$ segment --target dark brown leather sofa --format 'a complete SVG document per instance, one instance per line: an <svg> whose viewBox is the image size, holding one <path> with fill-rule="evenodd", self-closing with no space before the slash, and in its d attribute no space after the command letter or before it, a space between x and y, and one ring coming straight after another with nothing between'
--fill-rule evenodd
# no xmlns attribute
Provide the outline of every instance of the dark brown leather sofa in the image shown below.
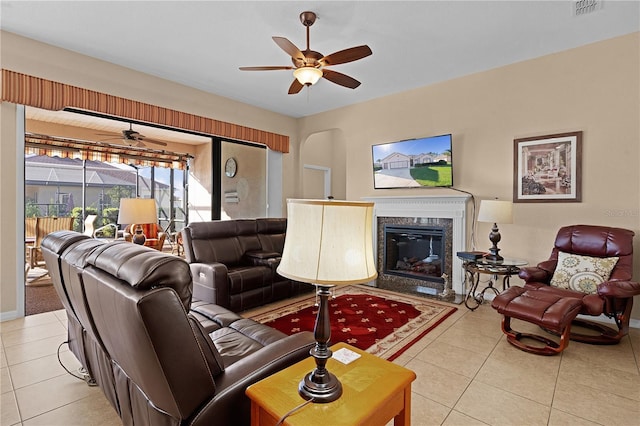
<svg viewBox="0 0 640 426"><path fill-rule="evenodd" d="M287 298L313 290L312 286L281 277L276 271L282 254L286 232L286 218L261 218L203 222L193 222L182 230L185 257L190 266L194 282L194 298L225 307L235 312L247 310L270 302Z"/></svg>
<svg viewBox="0 0 640 426"><path fill-rule="evenodd" d="M76 342L73 351L93 377L126 425L248 425L250 420L250 403L244 392L249 385L308 356L314 341L312 332L287 336L274 329L238 315L222 307L192 299L192 280L189 266L183 259L122 241L103 243L71 231L61 231L49 235L42 243L46 261L70 319L74 325L69 332L69 339Z"/></svg>

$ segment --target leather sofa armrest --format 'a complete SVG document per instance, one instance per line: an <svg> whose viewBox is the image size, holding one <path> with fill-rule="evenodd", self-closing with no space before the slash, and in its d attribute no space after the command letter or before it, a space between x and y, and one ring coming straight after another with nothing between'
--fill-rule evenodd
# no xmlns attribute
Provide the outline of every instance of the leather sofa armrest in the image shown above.
<svg viewBox="0 0 640 426"><path fill-rule="evenodd" d="M251 259L267 259L280 258L281 254L277 252L265 251L250 251L244 254Z"/></svg>
<svg viewBox="0 0 640 426"><path fill-rule="evenodd" d="M244 393L247 387L309 356L309 351L316 344L312 332L302 332L287 337L263 348L228 367L215 378L216 386L216 394L197 415L192 421L192 425L231 424L248 424L250 419L250 400Z"/></svg>
<svg viewBox="0 0 640 426"><path fill-rule="evenodd" d="M553 274L545 269L538 267L524 267L519 270L518 276L526 282L534 282L549 283Z"/></svg>
<svg viewBox="0 0 640 426"><path fill-rule="evenodd" d="M271 375L309 356L309 352L315 345L315 340L312 332L301 332L286 337L274 343L270 344L230 365L220 377L216 379L216 386L219 392L223 392L227 388L233 386L244 378L250 379L252 375L254 380L248 380L251 384L263 378Z"/></svg>
<svg viewBox="0 0 640 426"><path fill-rule="evenodd" d="M274 273L281 260L281 254L276 252L258 251L252 251L245 253L245 257L251 265L256 266L266 266L272 269Z"/></svg>
<svg viewBox="0 0 640 426"><path fill-rule="evenodd" d="M621 298L630 298L640 294L640 283L636 282L628 281L608 281L598 284L597 291L600 296L612 297Z"/></svg>
<svg viewBox="0 0 640 426"><path fill-rule="evenodd" d="M229 310L217 304L209 303L204 303L202 300L195 303L192 303L191 310L215 322L221 327L227 327L234 322L243 318L236 313Z"/></svg>
<svg viewBox="0 0 640 426"><path fill-rule="evenodd" d="M217 304L226 308L230 308L230 293L227 267L221 263L191 263L190 267L193 278L193 294L194 298L210 303Z"/></svg>
<svg viewBox="0 0 640 426"><path fill-rule="evenodd" d="M276 252L256 251L251 251L244 254L249 263L254 266L265 266L270 267L273 271L278 266L281 260L281 254Z"/></svg>

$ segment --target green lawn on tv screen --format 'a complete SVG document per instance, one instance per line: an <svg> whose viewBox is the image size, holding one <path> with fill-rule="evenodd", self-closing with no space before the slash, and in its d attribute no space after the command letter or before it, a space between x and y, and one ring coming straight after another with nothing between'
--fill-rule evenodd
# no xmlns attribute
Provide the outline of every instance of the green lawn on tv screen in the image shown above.
<svg viewBox="0 0 640 426"><path fill-rule="evenodd" d="M418 167L410 169L411 176L422 186L452 186L452 175L451 164L447 164L445 165L432 165L425 167Z"/></svg>

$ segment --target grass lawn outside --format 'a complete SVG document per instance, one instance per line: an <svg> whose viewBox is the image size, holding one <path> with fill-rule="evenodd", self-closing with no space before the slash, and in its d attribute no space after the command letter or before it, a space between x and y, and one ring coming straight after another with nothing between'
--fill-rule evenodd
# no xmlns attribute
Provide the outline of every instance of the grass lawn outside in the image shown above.
<svg viewBox="0 0 640 426"><path fill-rule="evenodd" d="M445 165L433 165L425 167L418 167L410 169L410 173L414 180L418 182L422 186L452 186L452 173L451 164L447 164Z"/></svg>

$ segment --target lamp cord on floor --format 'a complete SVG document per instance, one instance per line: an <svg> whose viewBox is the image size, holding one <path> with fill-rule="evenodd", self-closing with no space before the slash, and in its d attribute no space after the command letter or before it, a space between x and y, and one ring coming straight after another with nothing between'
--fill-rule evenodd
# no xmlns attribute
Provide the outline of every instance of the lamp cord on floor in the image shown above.
<svg viewBox="0 0 640 426"><path fill-rule="evenodd" d="M87 381L82 377L77 375L68 370L62 362L60 356L60 350L63 345L69 343L69 341L63 341L58 347L57 352L57 356L59 363L66 372L72 376L80 380L85 381Z"/></svg>
<svg viewBox="0 0 640 426"><path fill-rule="evenodd" d="M275 426L282 426L287 417L311 403L314 402L314 398L312 398L292 409L281 417L278 421Z"/></svg>

